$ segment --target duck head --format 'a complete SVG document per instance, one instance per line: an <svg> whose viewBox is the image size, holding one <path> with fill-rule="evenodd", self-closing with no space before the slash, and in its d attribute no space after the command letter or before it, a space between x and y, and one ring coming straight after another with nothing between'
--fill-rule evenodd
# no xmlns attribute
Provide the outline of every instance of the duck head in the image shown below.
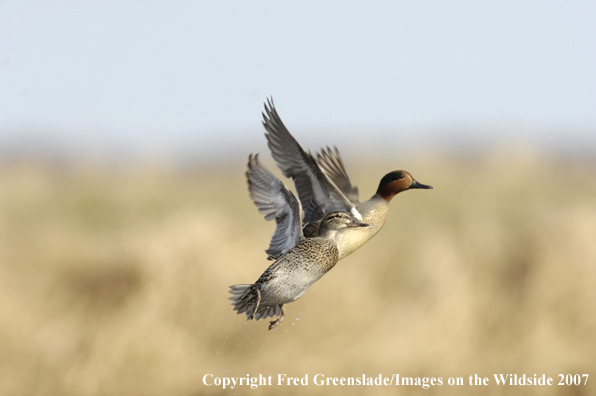
<svg viewBox="0 0 596 396"><path fill-rule="evenodd" d="M339 230L344 229L350 227L367 227L368 224L357 222L348 212L332 212L324 217L319 227L319 231L318 236L324 236L329 237Z"/></svg>
<svg viewBox="0 0 596 396"><path fill-rule="evenodd" d="M390 202L393 197L400 192L412 189L432 189L432 186L422 184L416 181L409 172L400 170L391 172L384 176L381 181L378 188L377 193L380 196L388 202Z"/></svg>

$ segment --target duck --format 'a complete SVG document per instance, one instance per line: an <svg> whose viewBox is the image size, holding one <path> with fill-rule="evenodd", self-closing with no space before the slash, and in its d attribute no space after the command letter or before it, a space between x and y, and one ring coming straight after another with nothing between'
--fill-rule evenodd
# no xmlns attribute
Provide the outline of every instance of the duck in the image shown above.
<svg viewBox="0 0 596 396"><path fill-rule="evenodd" d="M262 113L266 139L273 158L284 176L292 179L299 199L304 208L303 235L307 238L316 236L322 220L326 214L339 211L349 213L358 221L368 224L370 226L348 231L340 229L335 238L339 253L339 259L346 257L358 249L379 232L385 223L389 210L389 204L394 197L401 192L416 189L432 189L432 186L420 183L408 172L404 170L391 171L381 178L376 192L368 201L360 202L358 188L352 184L346 171L342 157L337 147L323 149L315 156L304 150L289 131L281 119L276 109L272 98L268 98L264 106L266 111ZM266 251L271 259L283 254L279 244L272 243ZM254 184L258 175L252 173L248 182ZM260 205L251 194L254 204L261 210ZM265 220L274 219L270 214Z"/></svg>
<svg viewBox="0 0 596 396"><path fill-rule="evenodd" d="M274 316L279 316L270 322L268 329L271 330L281 323L286 315L284 305L296 301L308 290L310 286L320 279L335 266L339 259L339 252L335 238L339 232L368 227L368 224L356 221L350 213L338 211L327 214L320 222L317 235L309 238L304 237L301 224L302 210L301 205L296 196L278 179L259 163L258 156L251 156L249 158L250 193L254 200L259 203L259 210L269 218L276 220L276 228L269 251L284 251L262 274L254 284L237 284L229 287L233 309L239 314L246 314L248 320L257 320Z"/></svg>

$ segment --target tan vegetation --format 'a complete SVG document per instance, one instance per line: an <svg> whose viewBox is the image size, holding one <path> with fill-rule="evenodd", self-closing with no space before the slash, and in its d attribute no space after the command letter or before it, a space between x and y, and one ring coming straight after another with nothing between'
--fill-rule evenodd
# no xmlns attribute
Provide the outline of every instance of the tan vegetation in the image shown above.
<svg viewBox="0 0 596 396"><path fill-rule="evenodd" d="M426 390L416 387L261 387L258 394L400 394L534 394L539 395L596 394L596 166L554 160L538 155L500 153L479 161L436 155L424 160L381 161L361 167L347 165L364 199L373 194L381 175L396 168L408 169L421 182L433 185L435 190L406 192L395 197L385 228L365 246L341 262L298 301L287 306L288 316L280 327L267 332L266 321L249 322L234 313L227 299L230 284L254 282L269 264L264 252L275 225L262 219L248 198L242 166L224 171L213 169L177 171L167 167L140 167L124 170L106 166L54 168L33 162L0 166L0 393L6 395L157 395L248 394L248 387L223 392L220 387L202 385L203 375L244 377L248 374L302 376L320 374L338 377L392 375L419 377L467 377L475 373L492 379L492 373L543 374L591 374L587 386L453 388L446 385Z"/></svg>

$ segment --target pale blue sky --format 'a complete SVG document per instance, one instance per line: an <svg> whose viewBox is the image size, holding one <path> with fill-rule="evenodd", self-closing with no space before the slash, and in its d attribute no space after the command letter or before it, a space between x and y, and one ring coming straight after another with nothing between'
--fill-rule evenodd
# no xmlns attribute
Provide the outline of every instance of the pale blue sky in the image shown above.
<svg viewBox="0 0 596 396"><path fill-rule="evenodd" d="M126 136L133 141L149 136L197 137L217 141L233 133L260 128L260 113L265 97L272 94L283 119L295 129L432 128L512 124L546 129L596 131L596 1L590 1L377 1L303 1L299 2L257 1L22 1L0 0L0 136L30 128L81 134L91 131L97 135Z"/></svg>

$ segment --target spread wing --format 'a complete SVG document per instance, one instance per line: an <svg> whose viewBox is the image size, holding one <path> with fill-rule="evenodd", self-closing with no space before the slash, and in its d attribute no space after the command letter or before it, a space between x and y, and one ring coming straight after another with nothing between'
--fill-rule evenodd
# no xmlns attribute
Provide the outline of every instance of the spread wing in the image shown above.
<svg viewBox="0 0 596 396"><path fill-rule="evenodd" d="M359 203L359 195L358 188L352 185L346 171L340 154L336 146L333 151L328 147L325 149L321 149L321 153L317 154L317 162L331 180L353 204Z"/></svg>
<svg viewBox="0 0 596 396"><path fill-rule="evenodd" d="M350 212L355 218L362 220L361 216L352 203L321 169L312 155L306 153L284 125L275 108L272 101L268 99L265 105L265 113L263 113L263 124L266 130L266 137L273 157L284 175L293 179L300 201L306 203L312 200L326 213L337 211L343 211ZM305 212L306 218L317 217L313 213Z"/></svg>
<svg viewBox="0 0 596 396"><path fill-rule="evenodd" d="M301 223L302 210L300 203L292 191L288 190L283 183L259 163L258 154L254 156L250 155L246 175L249 187L249 195L267 221L275 219L276 223L276 228L266 253L276 258L281 256L300 242L303 238Z"/></svg>

